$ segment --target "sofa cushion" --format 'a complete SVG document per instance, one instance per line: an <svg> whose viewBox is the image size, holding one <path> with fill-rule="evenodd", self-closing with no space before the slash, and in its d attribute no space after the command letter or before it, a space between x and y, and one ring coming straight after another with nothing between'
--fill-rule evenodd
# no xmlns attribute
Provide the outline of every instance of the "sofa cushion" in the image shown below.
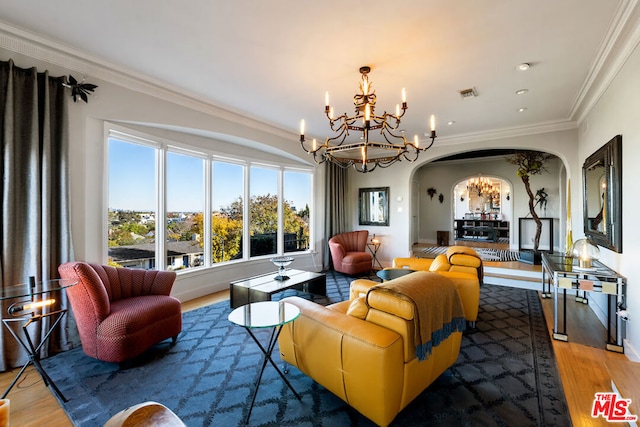
<svg viewBox="0 0 640 427"><path fill-rule="evenodd" d="M347 315L359 318L364 320L367 315L369 310L369 306L367 305L365 300L366 296L362 296L352 300L347 311Z"/></svg>
<svg viewBox="0 0 640 427"><path fill-rule="evenodd" d="M448 271L451 267L447 258L444 254L439 254L433 261L429 267L429 271L433 272L444 271Z"/></svg>
<svg viewBox="0 0 640 427"><path fill-rule="evenodd" d="M372 259L370 254L363 252L347 252L342 261L344 265L345 264L356 264L365 263L370 264Z"/></svg>

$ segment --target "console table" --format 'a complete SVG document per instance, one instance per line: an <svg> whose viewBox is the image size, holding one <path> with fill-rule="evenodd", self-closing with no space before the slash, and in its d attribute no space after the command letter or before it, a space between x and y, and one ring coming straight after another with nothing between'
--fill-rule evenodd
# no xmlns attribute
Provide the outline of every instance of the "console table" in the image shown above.
<svg viewBox="0 0 640 427"><path fill-rule="evenodd" d="M463 220L454 220L454 237L456 240L471 239L484 239L496 242L500 238L509 238L509 221L474 219L465 219Z"/></svg>
<svg viewBox="0 0 640 427"><path fill-rule="evenodd" d="M567 290L572 289L578 291L603 293L607 295L607 337L606 350L622 353L624 352L621 334L621 320L616 313L618 309L624 307L624 300L626 293L626 278L611 269L598 261L594 261L591 268L579 268L577 259L569 258L559 254L542 253L542 297L550 297L552 287L554 300L553 307L554 315L553 338L557 340L568 341L568 337L566 329L566 314ZM560 290L563 294L563 300L562 307L559 307L558 300Z"/></svg>

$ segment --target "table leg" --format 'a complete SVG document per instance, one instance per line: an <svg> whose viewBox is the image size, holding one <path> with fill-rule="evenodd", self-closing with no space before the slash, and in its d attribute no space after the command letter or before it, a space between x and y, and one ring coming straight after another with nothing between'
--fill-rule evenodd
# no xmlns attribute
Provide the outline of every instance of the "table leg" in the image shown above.
<svg viewBox="0 0 640 427"><path fill-rule="evenodd" d="M261 379L265 368L268 362L273 366L295 396L298 400L302 400L300 396L295 390L286 377L276 365L271 356L281 330L282 326L273 328L267 348L264 347L252 332L250 328L245 328L263 353L262 365L256 381L254 387L252 398L248 413L246 419L246 423L248 423L250 418Z"/></svg>
<svg viewBox="0 0 640 427"><path fill-rule="evenodd" d="M558 286L554 286L554 321L553 338L557 340L568 341L568 338L566 332L566 289L563 289L563 304L564 308L563 313L563 332L559 332L558 325Z"/></svg>
<svg viewBox="0 0 640 427"><path fill-rule="evenodd" d="M43 380L45 385L52 388L55 393L62 401L67 402L68 400L46 372L40 361L40 351L43 346L48 340L51 334L60 322L67 310L63 310L45 315L35 316L22 325L23 332L25 336L26 344L13 330L9 325L7 320L3 319L2 321L16 341L24 348L28 355L28 360L11 383L2 396L3 400L5 398L23 374L28 366L32 364ZM36 347L30 337L27 328L32 323L41 321L45 317L53 316L57 314L59 315Z"/></svg>

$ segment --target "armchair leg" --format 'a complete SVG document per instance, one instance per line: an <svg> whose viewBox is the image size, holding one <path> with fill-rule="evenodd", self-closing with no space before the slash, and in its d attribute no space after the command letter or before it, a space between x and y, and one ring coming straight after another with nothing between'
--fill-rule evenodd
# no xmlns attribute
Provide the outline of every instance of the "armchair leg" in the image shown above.
<svg viewBox="0 0 640 427"><path fill-rule="evenodd" d="M177 343L178 335L176 335L171 338L171 342L170 346L172 347Z"/></svg>

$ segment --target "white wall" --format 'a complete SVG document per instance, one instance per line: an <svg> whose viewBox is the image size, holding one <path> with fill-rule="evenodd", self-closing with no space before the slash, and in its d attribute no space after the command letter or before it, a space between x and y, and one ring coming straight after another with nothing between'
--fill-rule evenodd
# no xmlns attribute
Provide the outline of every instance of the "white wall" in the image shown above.
<svg viewBox="0 0 640 427"><path fill-rule="evenodd" d="M638 117L640 106L640 50L637 46L604 94L580 126L579 139L579 159L581 163L591 154L617 134L621 134L623 139L622 156L622 240L623 252L619 254L600 247L601 261L627 278L627 309L631 320L626 326L626 334L625 353L634 359L639 361L640 341L640 293L638 280L640 273L640 229L637 225L638 213L640 209L640 200L636 183L639 177L638 168L640 161L640 124ZM581 220L579 226L574 228L574 239L582 235L583 225ZM603 298L593 298L593 302L601 309L605 307Z"/></svg>

